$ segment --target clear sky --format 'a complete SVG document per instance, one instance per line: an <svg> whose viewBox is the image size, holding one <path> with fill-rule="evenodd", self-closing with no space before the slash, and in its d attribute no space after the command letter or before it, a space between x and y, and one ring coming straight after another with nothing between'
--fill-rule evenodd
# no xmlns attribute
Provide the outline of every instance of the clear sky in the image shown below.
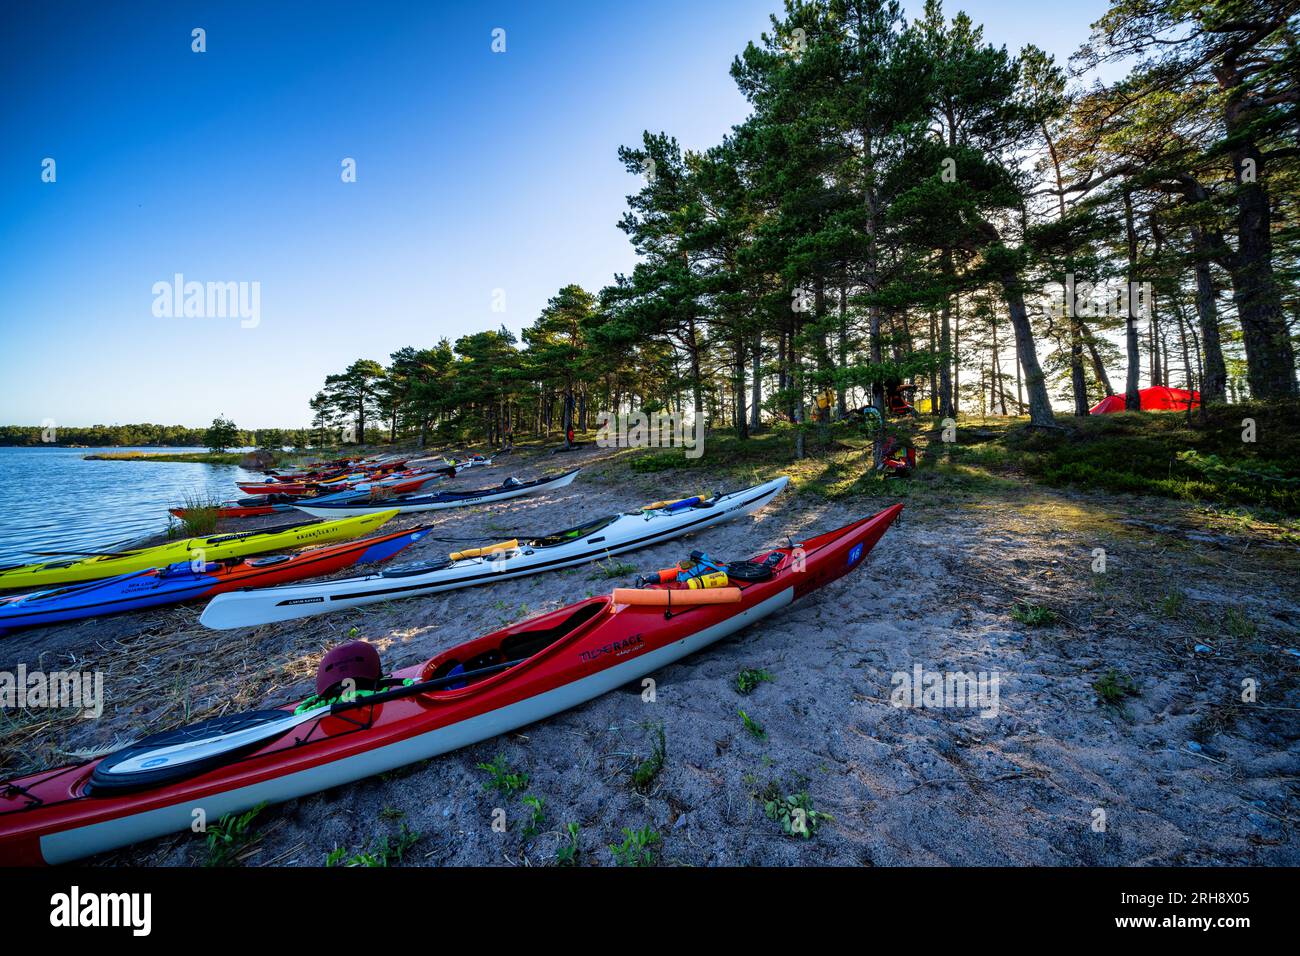
<svg viewBox="0 0 1300 956"><path fill-rule="evenodd" d="M392 351L503 324L518 332L562 285L575 281L594 292L634 264L627 238L616 228L626 195L640 186L617 162L617 146L639 142L642 129L665 130L693 149L715 144L747 111L727 72L731 59L764 29L779 0L683 0L519 3L259 2L77 3L17 0L7 6L0 55L0 422L207 424L219 412L243 427L300 426L310 421L307 402L326 376L362 356L385 362ZM973 0L945 5L986 24L986 39L1013 49L1032 41L1063 60L1075 50L1106 3ZM257 327L231 317L158 317L153 289L179 272L187 281L260 283ZM343 159L356 160L356 183L341 182ZM191 51L194 27L206 30L206 53ZM505 53L492 52L493 29L505 30ZM44 159L54 159L55 182L42 182ZM495 289L503 292L505 312L493 311Z"/></svg>

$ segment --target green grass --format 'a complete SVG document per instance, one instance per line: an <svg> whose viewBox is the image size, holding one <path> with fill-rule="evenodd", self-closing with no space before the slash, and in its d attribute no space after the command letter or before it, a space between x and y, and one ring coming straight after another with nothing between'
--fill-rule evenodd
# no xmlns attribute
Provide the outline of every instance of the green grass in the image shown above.
<svg viewBox="0 0 1300 956"><path fill-rule="evenodd" d="M1222 624L1223 631L1232 637L1245 640L1255 636L1258 629L1254 621L1248 616L1236 608L1228 608L1223 617Z"/></svg>
<svg viewBox="0 0 1300 956"><path fill-rule="evenodd" d="M1055 625L1059 619L1057 613L1051 609L1027 602L1017 602L1010 611L1010 616L1015 620L1029 627L1049 627Z"/></svg>
<svg viewBox="0 0 1300 956"><path fill-rule="evenodd" d="M215 532L219 518L220 502L213 498L195 493L186 493L178 507L184 509L186 515L182 518L174 518L173 523L169 529L169 537L176 538L201 537L210 535Z"/></svg>
<svg viewBox="0 0 1300 956"><path fill-rule="evenodd" d="M773 675L765 669L745 669L738 674L736 680L736 686L739 693L743 695L751 694L761 683L774 681Z"/></svg>
<svg viewBox="0 0 1300 956"><path fill-rule="evenodd" d="M1176 620L1181 616L1186 606L1187 600L1185 593L1179 590L1173 590L1166 594L1160 601L1158 606L1160 614L1170 620Z"/></svg>
<svg viewBox="0 0 1300 956"><path fill-rule="evenodd" d="M1058 416L1059 433L1027 428L1023 420L959 421L956 443L929 446L944 463L958 463L995 473L1016 473L1051 486L1069 485L1111 492L1141 494L1229 505L1242 504L1293 515L1300 512L1300 404L1253 402L1209 408L1204 425L1195 414L1190 425L1182 412L1121 413L1086 417ZM1256 422L1256 442L1243 441L1243 420L1249 418Z"/></svg>
<svg viewBox="0 0 1300 956"><path fill-rule="evenodd" d="M252 823L265 807L266 803L262 803L241 814L228 814L206 828L207 855L204 865L208 867L226 867L238 865L237 856L253 839Z"/></svg>
<svg viewBox="0 0 1300 956"><path fill-rule="evenodd" d="M662 724L657 724L651 729L654 736L651 755L639 764L632 774L632 783L635 790L640 793L645 794L649 792L655 780L663 769L666 759L666 734Z"/></svg>
<svg viewBox="0 0 1300 956"><path fill-rule="evenodd" d="M325 867L336 867L386 868L401 863L406 853L422 839L422 834L411 830L404 822L395 838L387 833L357 853L349 854L346 848L337 847L326 856Z"/></svg>
<svg viewBox="0 0 1300 956"><path fill-rule="evenodd" d="M647 826L635 831L623 827L624 842L620 845L610 844L609 849L617 866L632 867L650 867L655 865L657 857L653 847L661 842L660 835Z"/></svg>
<svg viewBox="0 0 1300 956"><path fill-rule="evenodd" d="M194 463L228 465L238 465L244 457L244 453L193 452L189 453L156 453L132 451L133 452L111 452L83 456L83 460L122 461L143 461L173 463Z"/></svg>
<svg viewBox="0 0 1300 956"><path fill-rule="evenodd" d="M1095 681L1092 686L1101 702L1108 705L1115 706L1122 702L1125 698L1137 696L1139 692L1137 685L1126 675L1121 674L1112 668Z"/></svg>
<svg viewBox="0 0 1300 956"><path fill-rule="evenodd" d="M477 764L477 768L489 774L489 780L484 783L484 789L497 791L508 796L527 788L529 779L528 774L514 771L506 764L504 755L498 754L491 762Z"/></svg>

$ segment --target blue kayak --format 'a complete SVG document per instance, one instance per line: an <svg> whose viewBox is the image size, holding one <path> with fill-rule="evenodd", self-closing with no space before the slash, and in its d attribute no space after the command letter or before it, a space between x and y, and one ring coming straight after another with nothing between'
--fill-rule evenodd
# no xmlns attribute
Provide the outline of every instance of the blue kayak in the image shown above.
<svg viewBox="0 0 1300 956"><path fill-rule="evenodd" d="M0 598L0 633L20 628L143 609L197 599L236 589L271 586L336 572L359 564L386 561L430 533L427 526L379 535L356 541L320 547L297 553L254 557L205 564L199 569L184 561L159 569L144 570L92 582Z"/></svg>

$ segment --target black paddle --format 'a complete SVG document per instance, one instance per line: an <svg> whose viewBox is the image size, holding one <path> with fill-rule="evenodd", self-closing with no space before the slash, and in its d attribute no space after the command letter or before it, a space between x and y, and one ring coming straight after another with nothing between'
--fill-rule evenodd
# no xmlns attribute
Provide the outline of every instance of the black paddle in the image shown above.
<svg viewBox="0 0 1300 956"><path fill-rule="evenodd" d="M523 661L510 661L456 674L450 674L413 684L396 687L386 691L334 703L330 708L331 715L362 706L367 706L404 698L444 687L448 685L500 672L514 666Z"/></svg>

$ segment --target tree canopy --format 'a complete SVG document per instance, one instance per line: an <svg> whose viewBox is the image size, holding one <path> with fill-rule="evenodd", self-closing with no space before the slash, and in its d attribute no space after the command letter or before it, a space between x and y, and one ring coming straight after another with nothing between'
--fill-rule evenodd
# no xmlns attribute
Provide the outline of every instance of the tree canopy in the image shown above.
<svg viewBox="0 0 1300 956"><path fill-rule="evenodd" d="M719 144L688 150L669 131L648 131L616 152L635 185L619 224L639 257L634 269L595 291L563 284L518 339L505 327L395 351L386 366L364 359L329 377L313 404L317 430L348 427L358 442L381 421L390 436L438 434L507 442L517 433L567 433L589 427L594 409L695 412L743 437L779 421L809 428L869 403L883 409L889 391L908 383L934 415L1025 414L1035 426L1052 427L1059 410L1080 414L1122 382L1132 408L1143 384L1201 389L1207 401L1296 398L1299 171L1297 6L1282 0L1115 0L1066 65L1033 45L1012 53L963 12L949 13L934 0L910 23L894 0L788 0L765 33L738 52L730 70L751 111ZM1104 84L1091 72L1108 61L1125 63L1127 75Z"/></svg>

